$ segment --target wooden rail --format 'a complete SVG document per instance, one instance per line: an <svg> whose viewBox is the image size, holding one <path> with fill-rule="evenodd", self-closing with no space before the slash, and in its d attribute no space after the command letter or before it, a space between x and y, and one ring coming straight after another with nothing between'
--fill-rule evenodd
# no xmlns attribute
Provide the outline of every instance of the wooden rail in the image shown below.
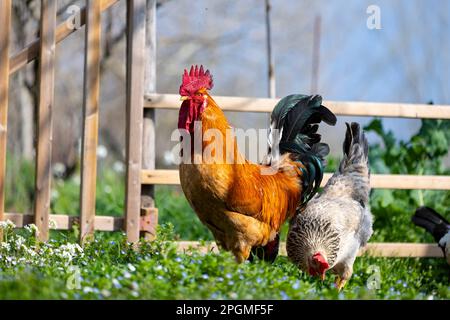
<svg viewBox="0 0 450 320"><path fill-rule="evenodd" d="M354 116L374 116L385 117L408 118L421 118L450 119L450 106L446 105L432 105L414 104L392 103L356 102L326 101L322 103L337 115ZM249 112L258 112L271 113L279 99L244 97L213 96L215 100L224 111ZM180 106L179 95L173 94L155 94L151 95L146 95L144 108L170 109L174 109L178 110Z"/></svg>
<svg viewBox="0 0 450 320"><path fill-rule="evenodd" d="M442 249L436 244L406 243L369 243L366 247L361 249L359 253L359 256L365 255L375 257L383 257L402 258L411 257L430 258L443 257ZM188 252L192 249L197 250L203 253L215 252L216 253L220 251L214 242L208 242L205 244L195 241L179 241L177 244L179 252ZM287 256L285 242L281 242L280 249L280 255Z"/></svg>
<svg viewBox="0 0 450 320"><path fill-rule="evenodd" d="M378 189L417 189L440 190L450 190L450 176L424 176L402 175L371 174L371 187ZM141 175L141 180L143 184L149 184L160 185L165 184L172 185L176 185L180 184L179 175L178 170L142 170ZM324 178L321 185L324 186L332 174L328 173L324 173Z"/></svg>
<svg viewBox="0 0 450 320"><path fill-rule="evenodd" d="M60 214L49 214L49 228L56 230L71 230L75 224L80 225L80 217L74 215ZM94 229L100 231L119 231L123 230L124 224L124 217L104 216L95 216L94 225ZM15 224L17 228L21 228L29 224L33 223L34 219L33 215L17 213L6 213L4 218L11 221Z"/></svg>

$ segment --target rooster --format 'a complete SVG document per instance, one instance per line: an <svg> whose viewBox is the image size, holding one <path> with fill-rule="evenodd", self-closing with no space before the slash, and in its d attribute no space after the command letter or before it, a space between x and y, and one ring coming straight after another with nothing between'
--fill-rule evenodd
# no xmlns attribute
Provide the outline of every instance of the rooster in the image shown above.
<svg viewBox="0 0 450 320"><path fill-rule="evenodd" d="M346 136L343 146L344 156L338 169L326 184L323 191L315 196L291 221L286 245L288 256L299 268L313 276L319 276L324 280L326 271L330 270L337 274L336 287L341 290L352 274L354 261L360 248L365 246L372 234L372 217L369 207L369 187L368 144L364 134L357 123L347 124Z"/></svg>
<svg viewBox="0 0 450 320"><path fill-rule="evenodd" d="M444 217L439 214L434 210L428 207L419 207L412 218L413 223L418 226L423 228L429 232L434 238L443 251L445 259L450 266L450 224Z"/></svg>
<svg viewBox="0 0 450 320"><path fill-rule="evenodd" d="M208 92L213 86L212 76L208 70L192 66L189 73L184 70L180 92L182 103L179 113L178 128L193 140L200 135L201 141L201 150L194 149L195 141L188 147L182 148L182 157L179 169L181 187L189 203L201 221L212 232L219 247L232 252L239 263L248 259L252 251L267 261L273 261L278 253L280 228L285 221L293 216L298 206L311 198L319 187L323 174L323 158L329 151L328 145L319 142L321 137L317 132L318 124L323 121L331 125L336 123L336 116L322 104L321 96L290 95L281 100L274 109L271 116L270 153L263 164L252 163L239 152L236 137L227 133L231 128L223 112ZM206 141L205 137L210 129L219 133L223 146L211 153L215 160L205 163L203 153L211 148L213 141Z"/></svg>

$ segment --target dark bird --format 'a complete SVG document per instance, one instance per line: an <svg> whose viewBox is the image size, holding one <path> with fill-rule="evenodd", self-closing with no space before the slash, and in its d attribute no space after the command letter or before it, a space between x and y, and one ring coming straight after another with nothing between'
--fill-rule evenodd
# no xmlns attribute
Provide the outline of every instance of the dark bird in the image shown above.
<svg viewBox="0 0 450 320"><path fill-rule="evenodd" d="M431 208L423 206L423 207L418 208L412 218L412 222L416 225L423 228L429 232L433 236L435 240L442 249L448 264L450 265L450 223L441 215Z"/></svg>

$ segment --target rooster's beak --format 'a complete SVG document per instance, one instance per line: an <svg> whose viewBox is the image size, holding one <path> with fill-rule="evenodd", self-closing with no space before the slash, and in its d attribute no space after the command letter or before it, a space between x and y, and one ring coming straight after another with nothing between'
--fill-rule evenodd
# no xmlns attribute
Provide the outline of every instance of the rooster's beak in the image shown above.
<svg viewBox="0 0 450 320"><path fill-rule="evenodd" d="M184 101L190 99L188 96L181 96L180 99L180 101Z"/></svg>

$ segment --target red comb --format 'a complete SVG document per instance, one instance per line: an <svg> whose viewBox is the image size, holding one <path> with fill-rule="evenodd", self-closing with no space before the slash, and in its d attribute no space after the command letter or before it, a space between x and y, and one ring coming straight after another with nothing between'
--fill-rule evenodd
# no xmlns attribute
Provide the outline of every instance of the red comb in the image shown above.
<svg viewBox="0 0 450 320"><path fill-rule="evenodd" d="M213 85L213 81L212 76L208 70L204 71L203 66L198 67L196 64L194 68L192 65L189 74L185 68L182 78L182 83L180 87L180 95L184 96L195 93L197 91L202 88L204 88L208 90L212 89Z"/></svg>

